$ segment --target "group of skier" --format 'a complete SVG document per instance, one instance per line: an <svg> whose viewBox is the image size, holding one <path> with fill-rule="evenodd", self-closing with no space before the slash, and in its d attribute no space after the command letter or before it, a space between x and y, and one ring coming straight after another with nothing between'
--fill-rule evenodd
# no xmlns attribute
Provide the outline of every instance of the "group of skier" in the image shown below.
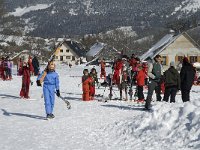
<svg viewBox="0 0 200 150"><path fill-rule="evenodd" d="M170 66L168 70L164 71L162 64L162 58L160 55L156 55L153 63L141 62L140 59L133 54L130 58L124 56L115 60L112 67L112 73L106 76L105 67L105 62L102 58L101 63L101 70L100 77L105 79L101 85L109 87L110 91L109 97L111 100L113 91L112 90L113 85L117 85L120 93L120 100L128 100L128 93L131 101L132 99L133 92L133 88L134 84L136 87L134 97L138 97L133 99L138 103L145 103L145 109L149 110L150 108L153 94L154 90L156 94L156 101L164 101L168 102L170 96L170 103L175 102L175 98L178 91L181 90L182 98L183 102L186 102L190 100L189 96L191 88L194 82L195 74L196 74L195 69L186 57L183 58L182 63L182 68L180 74L176 69L174 61L170 62ZM98 80L96 70L93 68L95 71L95 78L92 77L91 73L89 74L87 68L83 72L84 74L82 78L83 94L83 100L86 101L93 100L95 93L94 82L98 83ZM145 86L148 90L147 96L145 100L143 90ZM162 99L161 95L162 90L165 95ZM124 92L125 97L122 96Z"/></svg>
<svg viewBox="0 0 200 150"><path fill-rule="evenodd" d="M4 81L8 80L12 80L12 65L13 65L11 61L8 56L4 58L4 57L1 58L0 63L0 78Z"/></svg>

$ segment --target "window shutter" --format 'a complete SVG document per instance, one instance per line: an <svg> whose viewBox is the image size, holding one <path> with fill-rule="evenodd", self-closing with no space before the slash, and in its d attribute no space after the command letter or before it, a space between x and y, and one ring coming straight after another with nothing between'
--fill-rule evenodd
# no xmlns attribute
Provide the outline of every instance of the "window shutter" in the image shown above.
<svg viewBox="0 0 200 150"><path fill-rule="evenodd" d="M170 65L169 64L169 56L166 56L166 66Z"/></svg>
<svg viewBox="0 0 200 150"><path fill-rule="evenodd" d="M190 56L188 54L187 57L190 63Z"/></svg>
<svg viewBox="0 0 200 150"><path fill-rule="evenodd" d="M175 58L175 62L177 65L178 61L178 55L176 55Z"/></svg>
<svg viewBox="0 0 200 150"><path fill-rule="evenodd" d="M197 56L197 61L200 62L200 56Z"/></svg>

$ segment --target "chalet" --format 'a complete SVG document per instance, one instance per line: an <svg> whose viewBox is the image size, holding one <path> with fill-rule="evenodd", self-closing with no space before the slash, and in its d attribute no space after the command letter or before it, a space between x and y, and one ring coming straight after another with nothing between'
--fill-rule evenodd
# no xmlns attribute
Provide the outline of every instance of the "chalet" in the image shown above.
<svg viewBox="0 0 200 150"><path fill-rule="evenodd" d="M147 60L146 61L154 60L152 59L158 54L162 56L162 63L164 68L168 68L170 64L171 61L174 61L177 67L180 64L183 58L184 57L188 57L188 58L191 63L200 62L200 47L186 32L176 35L172 34L168 34L166 35L151 48L139 58L143 61Z"/></svg>
<svg viewBox="0 0 200 150"><path fill-rule="evenodd" d="M58 48L59 48L59 52L56 54L55 59L56 62L66 63L68 64L77 65L81 63L81 59L85 56L85 50L82 45L82 44L76 41L68 40L64 40L63 42L59 43Z"/></svg>

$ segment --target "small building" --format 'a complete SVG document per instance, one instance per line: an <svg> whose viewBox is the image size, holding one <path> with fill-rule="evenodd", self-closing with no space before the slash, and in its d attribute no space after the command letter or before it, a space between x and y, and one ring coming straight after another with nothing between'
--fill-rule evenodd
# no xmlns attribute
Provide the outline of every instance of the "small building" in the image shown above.
<svg viewBox="0 0 200 150"><path fill-rule="evenodd" d="M151 48L139 58L143 61L151 61L158 54L162 56L162 63L164 68L168 68L170 64L171 61L174 61L177 67L182 61L183 57L188 57L188 58L191 63L200 62L200 46L185 32L177 35L172 34L168 34L166 35Z"/></svg>
<svg viewBox="0 0 200 150"><path fill-rule="evenodd" d="M63 42L59 43L60 44L56 47L59 48L59 52L57 54L56 52L55 61L61 63L65 63L73 65L77 65L80 64L82 59L85 55L85 50L82 44L76 41L68 40L64 40Z"/></svg>

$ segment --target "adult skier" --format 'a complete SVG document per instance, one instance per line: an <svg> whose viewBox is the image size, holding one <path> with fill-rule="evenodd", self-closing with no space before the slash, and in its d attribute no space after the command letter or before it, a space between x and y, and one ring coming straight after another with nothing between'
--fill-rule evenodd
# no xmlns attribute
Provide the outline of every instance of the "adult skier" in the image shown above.
<svg viewBox="0 0 200 150"><path fill-rule="evenodd" d="M57 96L60 97L59 82L59 76L57 72L55 72L55 65L53 61L50 61L48 64L47 68L42 74L38 76L37 83L37 85L41 85L43 81L43 92L45 104L45 108L46 114L47 119L51 119L55 117L53 113L55 98L55 90Z"/></svg>
<svg viewBox="0 0 200 150"><path fill-rule="evenodd" d="M23 64L22 73L22 87L20 93L20 97L25 99L29 99L30 98L29 96L30 82L30 69L28 65L28 63L26 60Z"/></svg>
<svg viewBox="0 0 200 150"><path fill-rule="evenodd" d="M172 62L170 62L170 68L166 71L164 73L164 81L165 89L163 101L164 101L168 102L169 98L170 95L170 103L174 103L175 101L176 94L179 89L180 91L180 76L178 72L175 68L175 64L172 60Z"/></svg>
<svg viewBox="0 0 200 150"><path fill-rule="evenodd" d="M100 76L101 80L103 77L105 81L106 76L106 72L105 68L106 64L105 66L105 61L106 60L102 59L100 65L101 63L101 72Z"/></svg>
<svg viewBox="0 0 200 150"><path fill-rule="evenodd" d="M154 63L149 65L148 71L149 81L148 88L148 92L145 105L145 109L149 110L150 108L153 92L155 89L157 101L161 101L161 80L163 73L163 69L161 64L161 60L162 60L160 55L156 55L154 59L155 62Z"/></svg>
<svg viewBox="0 0 200 150"><path fill-rule="evenodd" d="M196 73L194 68L189 62L188 58L186 57L184 57L183 60L182 66L180 74L181 82L181 90L183 103L184 102L190 101L190 91L192 87L194 80L195 76L195 72Z"/></svg>
<svg viewBox="0 0 200 150"><path fill-rule="evenodd" d="M32 63L34 70L34 74L36 77L39 73L39 62L36 56L34 56L33 60L32 58Z"/></svg>

